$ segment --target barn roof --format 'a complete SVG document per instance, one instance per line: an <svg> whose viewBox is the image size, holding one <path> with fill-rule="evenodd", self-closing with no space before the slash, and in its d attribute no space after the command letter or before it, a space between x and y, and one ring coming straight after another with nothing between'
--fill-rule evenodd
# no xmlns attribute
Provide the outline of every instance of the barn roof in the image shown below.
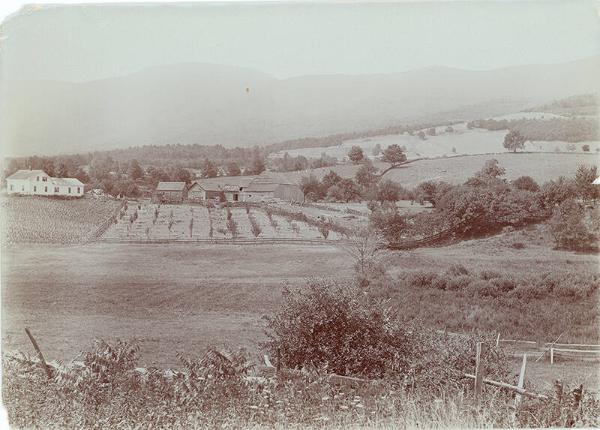
<svg viewBox="0 0 600 430"><path fill-rule="evenodd" d="M273 180L273 178L267 175L262 175L255 178L244 191L251 192L274 192L279 185L277 181Z"/></svg>
<svg viewBox="0 0 600 430"><path fill-rule="evenodd" d="M21 169L23 170L19 170L11 175L7 178L5 179L27 179L34 176L40 176L44 175L45 176L49 176L42 170L37 170Z"/></svg>
<svg viewBox="0 0 600 430"><path fill-rule="evenodd" d="M186 182L159 182L156 188L156 191L182 191L184 190L186 186Z"/></svg>
<svg viewBox="0 0 600 430"><path fill-rule="evenodd" d="M254 178L253 176L231 176L227 177L220 177L201 179L196 181L192 187L197 184L203 189L207 191L219 191L223 190L228 191L239 191L239 189L248 186Z"/></svg>
<svg viewBox="0 0 600 430"><path fill-rule="evenodd" d="M594 180L592 184L596 185L600 185L600 176L598 177Z"/></svg>
<svg viewBox="0 0 600 430"><path fill-rule="evenodd" d="M268 183L251 183L248 187L243 190L246 192L274 192L275 190L279 185L280 184Z"/></svg>

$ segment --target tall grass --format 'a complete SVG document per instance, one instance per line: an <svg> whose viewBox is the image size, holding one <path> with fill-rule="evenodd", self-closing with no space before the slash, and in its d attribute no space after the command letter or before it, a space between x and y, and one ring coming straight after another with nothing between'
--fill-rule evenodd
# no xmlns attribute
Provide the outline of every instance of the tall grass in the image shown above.
<svg viewBox="0 0 600 430"><path fill-rule="evenodd" d="M480 406L475 406L470 388L463 390L446 389L436 394L416 388L407 389L400 384L385 379L357 385L336 385L319 373L282 370L276 377L250 377L251 368L243 352L231 353L210 349L201 357L181 357L183 370L168 373L160 369L138 369L139 346L125 342L110 344L98 341L93 349L83 354L84 361L76 365L65 365L54 370L52 379L48 380L38 364L25 355L20 358L6 358L3 362L3 397L11 426L19 428L170 428L177 429L200 428L491 428L521 426L539 427L564 426L571 417L574 425L593 427L600 425L599 402L589 396L585 397L577 414L569 415L569 405L573 399L567 393L561 406L551 402L525 400L515 415L512 396L498 389L486 387Z"/></svg>

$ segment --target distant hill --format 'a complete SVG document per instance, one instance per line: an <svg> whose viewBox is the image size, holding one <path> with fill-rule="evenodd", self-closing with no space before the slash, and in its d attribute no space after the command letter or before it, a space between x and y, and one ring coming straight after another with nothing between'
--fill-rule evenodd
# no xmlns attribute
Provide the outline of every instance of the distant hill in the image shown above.
<svg viewBox="0 0 600 430"><path fill-rule="evenodd" d="M488 71L468 71L444 67L437 67L397 74L348 76L344 75L310 76L279 80L258 71L229 66L202 64L178 64L144 70L131 75L82 83L43 81L3 81L0 90L0 139L7 155L56 154L129 147L137 145L190 144L237 146L263 145L284 140L385 127L432 118L439 120L465 120L517 111L541 103L575 94L600 92L600 56L562 64L521 66Z"/></svg>

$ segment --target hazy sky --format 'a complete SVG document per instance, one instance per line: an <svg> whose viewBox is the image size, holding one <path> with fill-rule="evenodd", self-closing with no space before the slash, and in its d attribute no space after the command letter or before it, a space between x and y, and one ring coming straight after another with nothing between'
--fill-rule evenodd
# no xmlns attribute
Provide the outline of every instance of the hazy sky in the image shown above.
<svg viewBox="0 0 600 430"><path fill-rule="evenodd" d="M152 66L183 62L199 62L236 65L257 69L281 78L311 74L350 74L399 72L434 65L442 65L468 69L490 69L521 64L556 63L600 54L599 2L567 0L526 2L464 2L352 4L205 4L45 6L34 7L10 19L4 24L0 41L2 74L4 79L41 79L83 81L127 74Z"/></svg>

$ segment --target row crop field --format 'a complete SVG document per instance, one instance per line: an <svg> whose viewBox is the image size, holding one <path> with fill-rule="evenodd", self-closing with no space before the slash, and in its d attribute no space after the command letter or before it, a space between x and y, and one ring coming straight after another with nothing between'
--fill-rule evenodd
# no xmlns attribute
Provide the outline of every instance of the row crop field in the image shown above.
<svg viewBox="0 0 600 430"><path fill-rule="evenodd" d="M101 239L112 241L179 240L183 241L204 240L245 239L298 239L309 240L324 239L337 240L343 238L339 232L329 230L324 234L317 224L321 219L324 223L330 218L319 218L315 216L313 222L305 222L286 215L288 211L273 211L266 207L247 206L221 207L207 207L199 205L182 205L155 204L146 201L142 202L130 202L115 224L110 227Z"/></svg>
<svg viewBox="0 0 600 430"><path fill-rule="evenodd" d="M44 197L22 197L10 196L1 199L2 240L3 244L20 243L59 243L66 244L81 243L93 239L109 221L119 207L120 202L110 199L101 199L85 198L68 200Z"/></svg>

